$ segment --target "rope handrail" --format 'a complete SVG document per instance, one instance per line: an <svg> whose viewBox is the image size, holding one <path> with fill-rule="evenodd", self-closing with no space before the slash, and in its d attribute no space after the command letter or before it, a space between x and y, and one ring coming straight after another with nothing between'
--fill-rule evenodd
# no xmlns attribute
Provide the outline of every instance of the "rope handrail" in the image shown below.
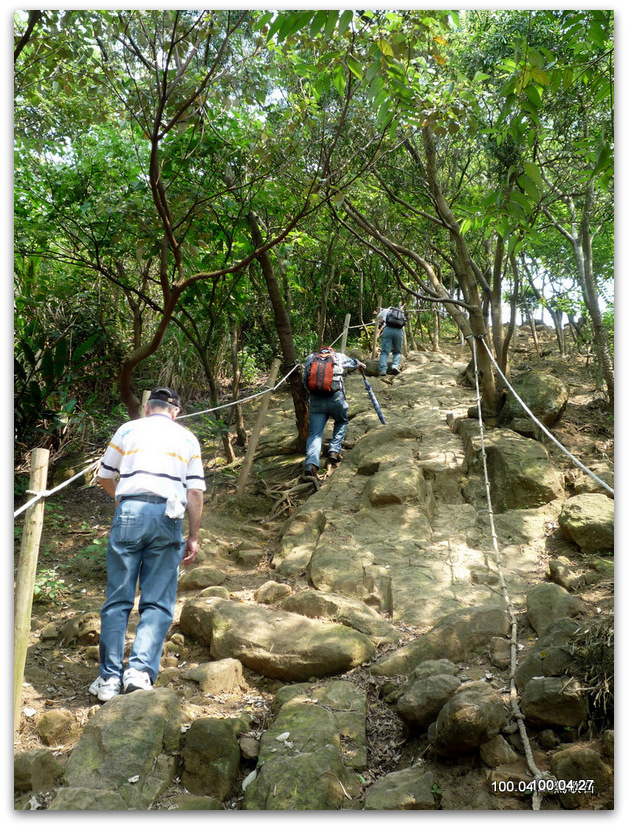
<svg viewBox="0 0 628 828"><path fill-rule="evenodd" d="M610 487L569 452L533 414L517 394L501 371L483 338L477 337L481 340L494 366L506 384L523 408L544 432L573 462L613 495L615 491ZM298 367L302 367L302 363L297 363L291 369L273 388L268 388L261 392L236 401L197 412L193 412L179 416L177 420L214 412L245 403L274 391L281 386ZM55 493L86 473L96 466L100 461L93 462L84 469L66 481L51 490L46 490L35 494L33 498L14 511L14 518L18 516L34 503ZM364 327L374 323L365 323L348 327L350 329ZM473 352L475 361L475 337L470 336L466 339L472 339L474 344ZM332 345L340 339L343 333L331 343Z"/></svg>
<svg viewBox="0 0 628 828"><path fill-rule="evenodd" d="M298 367L302 367L300 363L296 363L291 369L273 388L268 388L251 396L236 400L223 405L197 412L192 412L188 414L178 416L177 421L190 417L196 416L224 409L245 403L262 396L275 390L281 386Z"/></svg>
<svg viewBox="0 0 628 828"><path fill-rule="evenodd" d="M33 492L29 490L25 490L27 494L34 494L35 496L30 500L17 509L14 513L15 518L29 507L41 499L49 497L89 471L100 463L100 459L98 459L81 471L62 483L50 490L44 490L40 492Z"/></svg>
<svg viewBox="0 0 628 828"><path fill-rule="evenodd" d="M249 402L268 393L272 393L282 385L297 368L302 367L302 363L296 363L281 379L273 388L269 388L250 396L222 405L200 411L178 416L177 421L194 416L198 416ZM39 500L50 496L85 474L100 463L100 459L92 463L69 479L53 489L35 493L33 498L14 511L14 518L19 516L23 512ZM355 325L348 328L364 327L362 325ZM342 334L331 344L333 344L344 335ZM27 491L28 495L33 492Z"/></svg>
<svg viewBox="0 0 628 828"><path fill-rule="evenodd" d="M530 417L540 428L557 446L565 455L571 459L574 463L611 494L614 495L614 490L604 481L596 475L568 451L546 427L535 416L514 389L499 367L483 337L484 336L472 337L475 344L475 338L480 339L489 357L500 376L524 410ZM473 350L475 363L475 347Z"/></svg>
<svg viewBox="0 0 628 828"><path fill-rule="evenodd" d="M52 489L39 492L26 491L27 494L34 494L35 496L20 507L14 513L14 518L18 516L27 509L43 498L49 497L88 472L100 463L100 458L70 478ZM301 364L297 363L291 369L273 388L268 388L263 391L245 398L223 405L197 412L195 412L177 417L177 421L188 417L201 415L247 402L274 391L282 385L288 378Z"/></svg>
<svg viewBox="0 0 628 828"><path fill-rule="evenodd" d="M471 337L475 374L476 398L478 406L478 413L480 432L481 451L489 520L493 547L500 585L511 627L510 689L510 703L522 741L528 766L535 779L544 779L547 775L542 773L535 764L524 721L518 702L515 675L517 664L517 637L518 625L503 572L499 547L495 526L486 456L478 371L477 363L475 338ZM542 797L537 787L533 792L532 799L533 810L539 810Z"/></svg>

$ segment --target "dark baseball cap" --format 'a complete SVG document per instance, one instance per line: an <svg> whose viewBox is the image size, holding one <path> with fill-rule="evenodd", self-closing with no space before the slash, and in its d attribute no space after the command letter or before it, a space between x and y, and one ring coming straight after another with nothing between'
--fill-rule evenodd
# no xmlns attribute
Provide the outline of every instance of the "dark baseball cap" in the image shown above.
<svg viewBox="0 0 628 828"><path fill-rule="evenodd" d="M180 399L178 394L172 389L165 387L158 387L151 390L149 397L149 400L156 400L173 405L180 408Z"/></svg>

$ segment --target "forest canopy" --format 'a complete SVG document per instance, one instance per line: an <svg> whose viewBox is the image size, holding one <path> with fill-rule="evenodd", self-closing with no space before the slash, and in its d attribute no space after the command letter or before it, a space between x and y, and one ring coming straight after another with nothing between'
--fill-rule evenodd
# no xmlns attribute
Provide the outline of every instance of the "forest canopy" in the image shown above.
<svg viewBox="0 0 628 828"><path fill-rule="evenodd" d="M14 25L14 322L16 463L36 445L58 450L72 441L98 442L109 433L110 419L138 415L142 390L158 383L174 386L189 403L234 399L280 356L284 376L316 346L336 340L349 313L354 343L369 342L370 324L381 303L404 305L411 319L410 333L437 347L442 326L464 341L481 338L506 376L514 325L550 319L563 353L567 333L594 357L610 408L614 403L613 344L614 12L591 9L469 11L17 10ZM488 419L499 408L501 380L483 348L478 352ZM289 377L300 435L308 416L298 370Z"/></svg>

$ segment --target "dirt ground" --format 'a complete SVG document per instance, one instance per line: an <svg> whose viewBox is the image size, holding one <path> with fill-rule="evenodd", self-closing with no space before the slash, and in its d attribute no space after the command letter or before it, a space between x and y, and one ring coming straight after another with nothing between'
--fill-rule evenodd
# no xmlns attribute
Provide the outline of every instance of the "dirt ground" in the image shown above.
<svg viewBox="0 0 628 828"><path fill-rule="evenodd" d="M69 756L85 723L97 708L86 690L98 673L97 645L65 645L60 635L65 623L85 612L99 613L105 590L105 549L114 504L98 486L65 488L46 504L44 529L39 554L38 583L41 590L33 604L31 633L25 673L21 725L13 743L15 752L44 747L37 724L44 711L59 707L71 711L80 727L64 743L50 746L61 760ZM301 456L269 458L263 461L263 486L252 480L245 497L235 500L236 470L227 468L217 455L208 461L205 515L212 513L211 531L227 554L247 532L263 544L264 554L254 565L231 565L225 586L242 600L253 600L253 590L274 576L269 564L277 544L282 523L308 493L302 491L290 496L278 518L270 515L281 494L295 485L301 469ZM513 371L553 371L570 385L570 400L560 423L552 430L557 439L586 466L604 459L612 462L614 454L613 421L588 358L573 353L561 358L549 330L541 331L541 356L535 351L530 337L522 333L512 364ZM429 749L425 739L410 739L386 698L394 690L395 681L372 678L364 668L355 669L348 677L366 689L369 695L369 718L367 726L369 761L366 783L415 761ZM249 714L252 732L258 735L265 729L273 697L282 682L267 680L245 669L246 686L239 692L218 697L203 696L175 677L174 684L189 720L199 717L228 717ZM465 785L472 785L475 760L440 764L439 777L458 789L462 802ZM613 583L604 582L579 595L602 617L613 621ZM208 660L206 650L187 641L171 648L172 664L179 668ZM547 540L548 552L567 556L578 567L583 556L556 531ZM485 656L477 655L468 663L468 678L480 678L496 671ZM574 471L573 462L549 441L545 444L554 462L567 473ZM501 805L505 809L530 808L515 797ZM175 785L156 807L166 809L173 795L181 792ZM404 628L399 630L408 641L420 631ZM241 801L236 797L225 806L238 810ZM533 635L522 623L522 640ZM180 594L179 603L190 598L190 593ZM178 643L176 623L170 635ZM19 552L19 535L15 547L15 563ZM469 791L469 802L478 793ZM243 767L244 776L253 767Z"/></svg>

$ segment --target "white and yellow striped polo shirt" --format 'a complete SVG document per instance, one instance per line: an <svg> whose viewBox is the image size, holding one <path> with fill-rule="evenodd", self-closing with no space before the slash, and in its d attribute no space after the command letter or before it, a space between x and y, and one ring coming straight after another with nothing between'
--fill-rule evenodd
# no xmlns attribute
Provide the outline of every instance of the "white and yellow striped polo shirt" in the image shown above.
<svg viewBox="0 0 628 828"><path fill-rule="evenodd" d="M119 478L116 490L116 499L133 494L148 494L161 496L167 499L176 494L184 506L187 502L187 489L206 490L199 441L188 429L175 422L167 415L155 413L147 417L128 422L119 427L105 451L98 474L103 478Z"/></svg>

